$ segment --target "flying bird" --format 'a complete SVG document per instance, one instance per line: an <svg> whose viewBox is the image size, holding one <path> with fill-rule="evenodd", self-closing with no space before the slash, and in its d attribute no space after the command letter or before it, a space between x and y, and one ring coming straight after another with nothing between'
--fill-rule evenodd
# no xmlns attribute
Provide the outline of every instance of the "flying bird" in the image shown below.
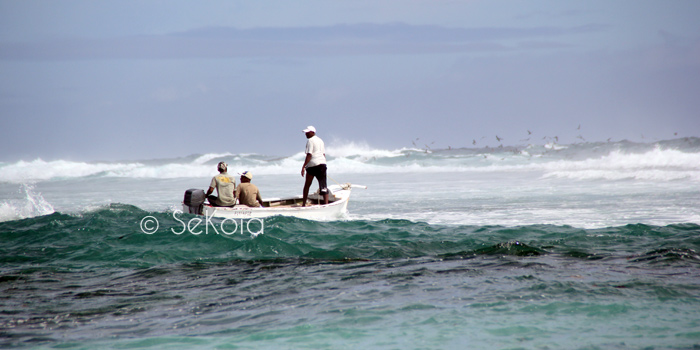
<svg viewBox="0 0 700 350"><path fill-rule="evenodd" d="M496 139L500 142L502 139L498 136L496 134Z"/></svg>

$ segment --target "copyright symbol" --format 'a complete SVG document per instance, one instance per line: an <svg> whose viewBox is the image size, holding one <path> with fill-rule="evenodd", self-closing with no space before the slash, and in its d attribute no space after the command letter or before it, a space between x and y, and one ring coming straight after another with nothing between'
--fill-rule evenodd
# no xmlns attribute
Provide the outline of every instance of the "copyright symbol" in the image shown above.
<svg viewBox="0 0 700 350"><path fill-rule="evenodd" d="M157 219L155 217L151 216L147 216L142 219L140 223L140 227L143 233L147 234L151 234L155 233L158 229L159 227L159 223Z"/></svg>

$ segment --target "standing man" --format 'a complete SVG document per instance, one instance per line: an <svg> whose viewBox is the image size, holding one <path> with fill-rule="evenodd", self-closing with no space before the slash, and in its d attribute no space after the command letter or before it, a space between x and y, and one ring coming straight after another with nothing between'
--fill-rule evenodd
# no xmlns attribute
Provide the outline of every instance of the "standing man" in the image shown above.
<svg viewBox="0 0 700 350"><path fill-rule="evenodd" d="M236 188L235 183L235 179L227 174L227 164L224 162L219 162L216 169L219 171L219 175L213 177L209 188L206 194L207 199L212 206L217 206L228 207L236 205L236 200L234 194ZM218 197L211 195L216 187Z"/></svg>
<svg viewBox="0 0 700 350"><path fill-rule="evenodd" d="M313 126L309 126L303 130L307 138L306 149L305 148L306 157L300 174L303 178L306 173L305 184L303 190L303 202L302 206L306 206L306 202L308 197L308 193L314 177L318 180L320 192L323 196L324 200L324 204L328 204L328 198L329 198L326 180L326 174L327 170L325 154L325 146L323 141L320 137L316 136L316 130Z"/></svg>

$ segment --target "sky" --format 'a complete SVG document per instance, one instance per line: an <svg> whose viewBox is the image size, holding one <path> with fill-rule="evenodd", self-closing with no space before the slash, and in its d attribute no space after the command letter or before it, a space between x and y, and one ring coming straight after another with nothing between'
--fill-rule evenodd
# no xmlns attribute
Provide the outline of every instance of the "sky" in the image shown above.
<svg viewBox="0 0 700 350"><path fill-rule="evenodd" d="M252 153L285 156L302 152L306 140L301 129L313 124L328 146L354 144L383 149L410 147L450 148L542 144L556 140L561 143L620 141L648 142L700 135L700 0L598 0L576 1L542 0L297 0L246 1L116 0L0 0L0 162L61 159L91 161L167 158L210 153Z"/></svg>

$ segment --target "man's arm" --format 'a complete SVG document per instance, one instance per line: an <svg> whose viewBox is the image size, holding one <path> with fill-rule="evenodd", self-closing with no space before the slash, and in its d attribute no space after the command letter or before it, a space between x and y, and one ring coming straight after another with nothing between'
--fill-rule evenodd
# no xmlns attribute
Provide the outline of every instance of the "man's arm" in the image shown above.
<svg viewBox="0 0 700 350"><path fill-rule="evenodd" d="M260 206L262 207L263 206L263 202L259 189L257 192L257 200Z"/></svg>
<svg viewBox="0 0 700 350"><path fill-rule="evenodd" d="M301 172L301 176L304 177L305 175L305 170L306 166L310 161L312 157L311 153L307 153L306 156L305 160L303 164Z"/></svg>
<svg viewBox="0 0 700 350"><path fill-rule="evenodd" d="M205 197L207 197L213 193L214 189L217 184L216 179L216 177L213 177L211 181L210 186L208 189L206 194Z"/></svg>

